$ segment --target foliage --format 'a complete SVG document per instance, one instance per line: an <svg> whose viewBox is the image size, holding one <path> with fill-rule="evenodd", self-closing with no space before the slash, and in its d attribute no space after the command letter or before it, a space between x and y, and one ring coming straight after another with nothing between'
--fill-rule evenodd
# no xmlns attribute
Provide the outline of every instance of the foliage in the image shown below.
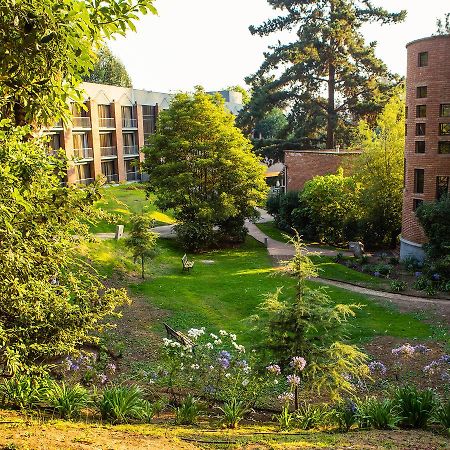
<svg viewBox="0 0 450 450"><path fill-rule="evenodd" d="M408 286L406 282L399 280L392 280L390 284L390 288L392 292L397 293L398 293L402 292L406 290Z"/></svg>
<svg viewBox="0 0 450 450"><path fill-rule="evenodd" d="M67 419L71 419L79 415L82 409L87 406L89 398L88 392L79 383L71 386L63 382L60 384L53 382L47 394L47 400L51 406L57 411L62 418Z"/></svg>
<svg viewBox="0 0 450 450"><path fill-rule="evenodd" d="M407 385L397 389L394 396L395 407L398 408L398 411L401 417L401 425L414 428L425 428L431 418L435 404L435 393L430 389L420 390L416 387L412 385Z"/></svg>
<svg viewBox="0 0 450 450"><path fill-rule="evenodd" d="M450 13L445 14L445 15L443 19L438 19L437 22L437 34L440 35L450 34Z"/></svg>
<svg viewBox="0 0 450 450"><path fill-rule="evenodd" d="M223 99L218 95L210 96L199 87L193 95L182 93L176 95L172 101L169 109L160 113L157 133L151 136L146 152L145 168L149 176L148 191L156 193L157 198L156 203L164 212L172 207L177 224L177 231L186 249L197 250L210 246L216 238L234 242L242 242L244 219L256 217L257 213L255 208L264 201L267 190L263 174L264 168L252 152L250 143L235 126L233 115L225 109ZM216 225L218 232L213 231Z"/></svg>
<svg viewBox="0 0 450 450"><path fill-rule="evenodd" d="M307 402L303 402L295 412L295 420L299 427L303 430L307 430L323 425L327 421L329 417L329 413L327 410L325 405L313 405Z"/></svg>
<svg viewBox="0 0 450 450"><path fill-rule="evenodd" d="M0 369L5 373L45 370L46 362L51 358L76 353L80 344L98 341L94 334L106 327L105 320L113 315L115 307L127 301L125 290L106 289L93 269L79 254L79 246L88 234L87 223L96 218L91 206L98 197L96 185L83 189L61 186L60 179L65 170L66 160L47 156L45 141L41 138L29 138L29 128L8 129L8 124L3 121L0 125L0 189L2 193L0 208L0 294L2 300L0 308Z"/></svg>
<svg viewBox="0 0 450 450"><path fill-rule="evenodd" d="M286 405L282 407L281 413L273 416L273 417L278 423L280 429L283 430L287 430L291 428L294 422L294 414L290 412L289 407L290 406Z"/></svg>
<svg viewBox="0 0 450 450"><path fill-rule="evenodd" d="M35 377L31 377L24 375L19 375L6 380L0 385L0 396L2 405L19 409L26 409L35 407L45 399L50 389L50 384L48 379Z"/></svg>
<svg viewBox="0 0 450 450"><path fill-rule="evenodd" d="M254 135L256 139L262 139L260 138L269 139L278 138L288 124L285 113L281 109L277 108L274 108L266 114L260 121L256 123L254 130Z"/></svg>
<svg viewBox="0 0 450 450"><path fill-rule="evenodd" d="M201 411L199 403L199 400L191 395L188 395L183 401L180 406L175 409L175 423L181 425L191 425L196 423L199 415Z"/></svg>
<svg viewBox="0 0 450 450"><path fill-rule="evenodd" d="M152 409L148 402L142 398L143 393L139 387L133 385L131 386L118 386L107 388L101 393L100 397L97 401L97 405L100 411L103 420L109 421L113 423L126 423L132 420L143 420L150 421L152 416Z"/></svg>
<svg viewBox="0 0 450 450"><path fill-rule="evenodd" d="M132 87L132 83L131 78L121 60L116 56L112 52L106 44L100 47L97 53L97 58L93 67L89 72L89 74L83 77L83 81L94 83L99 83L108 85L112 85L124 87Z"/></svg>
<svg viewBox="0 0 450 450"><path fill-rule="evenodd" d="M132 250L134 260L141 258L141 275L143 280L145 277L145 259L153 257L155 254L155 250L158 237L158 234L152 231L151 230L154 225L154 221L148 216L144 214L136 214L131 219L131 227L129 236L126 241L127 246Z"/></svg>
<svg viewBox="0 0 450 450"><path fill-rule="evenodd" d="M382 430L391 429L395 428L401 420L394 403L391 399L385 399L369 398L359 404L358 405L358 414L360 423L366 424L369 427Z"/></svg>
<svg viewBox="0 0 450 450"><path fill-rule="evenodd" d="M441 400L437 405L435 410L434 417L437 423L438 423L442 426L449 431L450 431L450 400Z"/></svg>
<svg viewBox="0 0 450 450"><path fill-rule="evenodd" d="M269 356L285 366L292 355L300 355L308 361L308 365L302 373L302 377L310 389L329 391L333 397L339 397L341 392L352 392L354 388L348 378L349 374L358 379L368 373L365 363L367 356L356 347L345 343L345 323L349 317L354 316L358 305L346 304L335 304L323 289L309 287L306 282L308 278L317 277L317 269L309 257L304 245L298 236L291 241L295 248L295 257L284 267L296 280L296 292L294 297L286 300L280 299L280 290L267 296L265 301L259 306L260 314L252 317L255 327L263 334L258 347Z"/></svg>
<svg viewBox="0 0 450 450"><path fill-rule="evenodd" d="M248 411L247 407L243 401L239 401L237 398L233 397L233 398L225 402L223 407L218 408L223 412L222 422L226 427L231 429L235 429Z"/></svg>
<svg viewBox="0 0 450 450"><path fill-rule="evenodd" d="M2 57L0 61L0 117L12 119L14 125L23 125L27 123L46 124L50 125L61 116L68 117L69 100L81 100L78 84L94 67L96 49L101 46L104 40L120 35L124 35L127 29L135 29L134 23L138 18L138 14L156 13L151 0L107 0L100 2L92 0L31 0L26 2L11 0L4 0L0 7L0 53Z"/></svg>
<svg viewBox="0 0 450 450"><path fill-rule="evenodd" d="M403 195L403 174L405 130L404 123L404 91L397 89L378 117L374 129L368 121L360 121L353 144L356 149L361 149L362 153L355 163L354 172L355 180L363 186L360 196L360 207L364 214L360 228L364 231L363 238L366 245L384 245L395 246L401 227L401 215Z"/></svg>
<svg viewBox="0 0 450 450"><path fill-rule="evenodd" d="M299 192L295 191L290 191L286 192L280 192L276 195L270 196L267 201L266 205L268 213L274 216L276 226L282 230L290 232L294 225L293 211L300 206Z"/></svg>
<svg viewBox="0 0 450 450"><path fill-rule="evenodd" d="M284 31L291 31L296 40L288 43L279 42L265 53L265 60L257 72L245 80L253 89L252 100L244 111L245 121L250 124L259 121L263 113L274 106L290 108L289 119L293 135L319 139L326 142L327 148L334 148L336 134L341 134L351 120L378 113L383 96L391 87L395 77L391 76L382 61L375 57L375 42L366 45L360 30L364 24L373 22L396 23L404 19L406 12L390 13L383 9L372 5L369 0L322 0L314 2L307 0L267 0L273 8L281 11L281 15L255 27L250 27L250 33L265 36ZM342 142L345 136L337 138Z"/></svg>
<svg viewBox="0 0 450 450"><path fill-rule="evenodd" d="M434 203L425 203L416 209L416 215L428 238L428 242L424 247L427 259L428 270L431 274L436 273L450 281L450 195L444 195L442 198Z"/></svg>
<svg viewBox="0 0 450 450"><path fill-rule="evenodd" d="M339 430L344 432L348 432L352 426L356 424L358 420L358 409L355 403L351 400L347 400L339 403L333 408L332 416L338 426Z"/></svg>
<svg viewBox="0 0 450 450"><path fill-rule="evenodd" d="M297 230L306 236L328 243L341 243L355 236L349 233L349 229L354 232L355 225L362 213L358 203L361 186L350 177L345 177L341 167L335 175L317 176L307 182L299 195L301 205L298 210L293 211L292 215L295 219L295 226Z"/></svg>

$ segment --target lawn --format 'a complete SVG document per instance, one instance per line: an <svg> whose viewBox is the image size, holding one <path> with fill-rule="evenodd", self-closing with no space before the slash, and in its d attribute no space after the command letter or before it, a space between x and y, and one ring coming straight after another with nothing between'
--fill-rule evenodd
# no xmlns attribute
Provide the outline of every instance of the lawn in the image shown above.
<svg viewBox="0 0 450 450"><path fill-rule="evenodd" d="M116 216L112 223L108 223L105 219L90 228L93 233L108 232L114 232L117 224L124 224L126 229L132 214L137 213L146 213L155 220L156 225L161 225L173 223L174 221L170 214L161 213L154 204L155 197L152 195L147 199L143 185L136 183L117 186L106 186L101 189L102 199L96 203L96 207Z"/></svg>

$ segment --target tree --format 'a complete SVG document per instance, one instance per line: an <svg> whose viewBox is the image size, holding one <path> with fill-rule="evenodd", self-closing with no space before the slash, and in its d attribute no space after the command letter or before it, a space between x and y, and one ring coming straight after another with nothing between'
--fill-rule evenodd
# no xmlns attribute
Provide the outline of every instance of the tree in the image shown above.
<svg viewBox="0 0 450 450"><path fill-rule="evenodd" d="M244 105L248 103L250 100L250 93L243 87L239 85L233 85L235 86L231 86L227 87L227 90L232 91L238 92L242 94L242 102Z"/></svg>
<svg viewBox="0 0 450 450"><path fill-rule="evenodd" d="M132 81L124 65L120 59L112 53L108 46L104 45L99 50L97 54L97 59L92 70L88 74L83 77L84 81L88 82L119 86L124 87L132 87Z"/></svg>
<svg viewBox="0 0 450 450"><path fill-rule="evenodd" d="M450 13L447 13L444 17L443 19L438 19L437 22L437 34L440 35L450 34Z"/></svg>
<svg viewBox="0 0 450 450"><path fill-rule="evenodd" d="M200 87L194 94L180 93L173 98L169 109L161 112L156 134L152 135L146 149L145 170L149 174L148 191L156 193L156 203L162 210L173 209L178 237L188 249L197 250L207 247L220 240L240 241L245 237L244 219L256 217L256 206L264 202L267 190L264 177L264 167L251 151L251 144L234 125L234 116L225 109L223 100L220 95L209 96Z"/></svg>
<svg viewBox="0 0 450 450"><path fill-rule="evenodd" d="M291 241L295 248L295 257L283 268L296 278L296 288L294 297L281 299L281 290L269 295L259 308L260 313L252 318L256 330L261 336L258 346L270 361L286 365L292 357L301 356L307 361L306 369L301 374L311 389L329 391L333 397L338 397L341 392L353 392L354 388L348 376L356 378L363 377L367 372L367 356L356 347L345 343L345 323L349 317L354 316L358 305L334 304L324 289L308 287L307 280L318 276L318 272L305 247L298 236Z"/></svg>
<svg viewBox="0 0 450 450"><path fill-rule="evenodd" d="M141 273L142 279L145 279L145 259L153 257L155 254L155 250L158 234L152 231L151 230L154 225L154 220L143 214L133 216L131 219L131 228L130 235L127 239L126 244L132 251L134 260L141 258Z"/></svg>
<svg viewBox="0 0 450 450"><path fill-rule="evenodd" d="M77 86L88 73L93 69L97 50L105 39L124 34L127 29L135 29L134 21L138 19L138 13L157 12L152 5L153 0L107 0L99 2L95 0L31 0L27 1L5 0L0 4L0 92L0 117L9 118L17 125L32 123L40 127L47 124L51 125L58 117L68 117L69 111L68 106L69 100L81 101L81 94Z"/></svg>
<svg viewBox="0 0 450 450"><path fill-rule="evenodd" d="M263 106L267 109L275 105L290 109L297 126L303 122L309 124L310 128L307 135L323 134L319 127L326 121L326 148L334 148L336 132L360 116L378 113L383 94L389 91L395 78L389 74L385 65L374 55L375 43L365 44L360 30L363 24L372 22L395 23L403 20L407 12L390 13L383 9L373 6L370 0L267 0L272 7L285 13L258 26L250 26L251 33L263 36L282 31L295 31L296 40L286 44L279 43L271 48L265 55L265 60L259 70L245 81L257 91L257 99L261 105L261 95L264 99ZM311 117L307 114L311 110L316 110L318 114ZM324 99L323 92L328 93ZM252 107L252 99L248 109Z"/></svg>
<svg viewBox="0 0 450 450"><path fill-rule="evenodd" d="M107 326L103 321L113 315L115 307L128 301L125 290L106 289L93 269L80 255L79 244L88 234L87 222L93 219L92 203L99 198L93 186L86 189L66 188L60 186L60 178L65 169L65 159L46 157L46 142L41 138L28 138L29 128L9 128L5 121L0 121L0 189L2 193L0 204L0 317L0 375L13 374L20 371L45 371L48 360L76 352L80 345L98 342L97 333Z"/></svg>
<svg viewBox="0 0 450 450"><path fill-rule="evenodd" d="M259 138L271 139L279 137L282 132L288 123L287 119L284 113L281 109L277 108L273 108L265 117L256 124L254 131L254 137Z"/></svg>
<svg viewBox="0 0 450 450"><path fill-rule="evenodd" d="M363 217L366 241L373 244L394 246L401 229L401 217L403 193L403 176L405 127L404 104L404 93L403 89L398 89L389 101L378 118L375 128L371 128L370 124L365 121L361 121L356 131L354 147L362 150L361 156L355 161L355 177L363 186L361 194L361 206L364 213Z"/></svg>

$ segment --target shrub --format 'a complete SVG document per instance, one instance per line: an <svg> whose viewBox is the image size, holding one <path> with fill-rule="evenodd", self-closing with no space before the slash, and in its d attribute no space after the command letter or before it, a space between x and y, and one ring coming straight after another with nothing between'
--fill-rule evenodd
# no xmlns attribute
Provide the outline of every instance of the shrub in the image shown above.
<svg viewBox="0 0 450 450"><path fill-rule="evenodd" d="M396 389L394 397L394 404L398 411L401 418L401 425L414 428L425 428L432 415L433 409L435 405L435 397L434 393L431 389L419 390L414 386L409 385Z"/></svg>
<svg viewBox="0 0 450 450"><path fill-rule="evenodd" d="M278 198L279 200L278 212L275 216L275 223L277 226L279 228L286 231L290 231L293 227L298 225L294 220L293 211L300 207L299 192L295 191L288 191L288 192L279 194Z"/></svg>
<svg viewBox="0 0 450 450"><path fill-rule="evenodd" d="M274 419L278 422L279 428L282 430L286 430L291 428L294 421L294 414L290 413L289 409L289 405L284 405L282 409L280 414L274 415L273 418Z"/></svg>
<svg viewBox="0 0 450 450"><path fill-rule="evenodd" d="M413 284L413 288L417 290L426 291L428 290L431 285L432 287L432 281L429 279L424 275L419 275Z"/></svg>
<svg viewBox="0 0 450 450"><path fill-rule="evenodd" d="M447 401L443 400L439 402L435 410L434 417L435 421L446 429L450 431L450 401L449 399L445 400Z"/></svg>
<svg viewBox="0 0 450 450"><path fill-rule="evenodd" d="M382 399L370 398L358 406L358 417L361 424L365 424L365 427L372 427L376 429L394 429L400 421L402 419L397 410L393 401L389 399Z"/></svg>
<svg viewBox="0 0 450 450"><path fill-rule="evenodd" d="M396 257L390 257L389 260L389 264L395 266L399 264L399 259Z"/></svg>
<svg viewBox="0 0 450 450"><path fill-rule="evenodd" d="M152 411L149 403L142 398L142 392L140 388L136 386L125 387L125 386L107 388L103 391L98 402L98 406L103 420L109 421L113 423L126 423L133 419L143 419L147 421L151 419Z"/></svg>
<svg viewBox="0 0 450 450"><path fill-rule="evenodd" d="M357 423L358 419L358 410L356 405L352 400L348 400L340 403L333 408L332 416L340 431L344 431L345 432L349 431L352 426Z"/></svg>
<svg viewBox="0 0 450 450"><path fill-rule="evenodd" d="M390 287L391 291L395 293L399 293L404 291L406 290L408 286L406 282L399 280L392 280L390 283Z"/></svg>
<svg viewBox="0 0 450 450"><path fill-rule="evenodd" d="M223 407L219 408L223 414L222 423L226 425L227 427L232 429L236 428L239 423L244 417L248 410L243 402L234 398L224 403Z"/></svg>
<svg viewBox="0 0 450 450"><path fill-rule="evenodd" d="M416 258L412 256L406 256L402 261L402 263L405 269L409 272L414 272L422 268L423 264Z"/></svg>
<svg viewBox="0 0 450 450"><path fill-rule="evenodd" d="M295 413L295 420L299 427L304 430L308 430L324 424L328 419L329 413L322 406L318 405L312 405L309 403L303 402Z"/></svg>
<svg viewBox="0 0 450 450"><path fill-rule="evenodd" d="M89 398L88 393L85 388L78 384L70 386L63 382L62 384L53 383L47 394L47 398L49 403L59 414L63 419L70 419L79 415L80 411L87 405Z"/></svg>
<svg viewBox="0 0 450 450"><path fill-rule="evenodd" d="M32 378L26 375L19 375L5 381L0 386L0 395L2 398L2 403L6 406L19 409L25 409L35 407L46 399L49 390L50 388L48 379Z"/></svg>
<svg viewBox="0 0 450 450"><path fill-rule="evenodd" d="M191 425L196 423L199 415L201 411L200 409L199 400L190 395L188 395L179 407L175 409L175 420L176 424L183 425Z"/></svg>

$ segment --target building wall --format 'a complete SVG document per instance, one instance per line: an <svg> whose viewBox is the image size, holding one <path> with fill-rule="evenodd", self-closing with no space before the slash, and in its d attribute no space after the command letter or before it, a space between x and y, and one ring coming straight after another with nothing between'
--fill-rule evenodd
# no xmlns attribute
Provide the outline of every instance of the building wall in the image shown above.
<svg viewBox="0 0 450 450"><path fill-rule="evenodd" d="M424 255L420 249L422 244L426 242L426 236L415 216L415 207L421 202L435 202L437 195L437 177L450 177L450 154L439 154L439 142L450 141L450 135L444 136L440 134L440 124L450 124L450 117L441 117L441 105L450 103L450 35L429 37L407 44L407 67L406 100L407 111L406 126L407 133L405 143L405 182L403 204L401 247L401 258L411 255L416 256ZM415 169L423 169L423 193L419 192L415 183ZM420 98L417 87L427 87L426 97ZM423 65L424 61L419 62L419 54L428 53L427 64ZM417 129L424 126L416 124L424 124L425 130ZM420 145L425 147L419 149Z"/></svg>
<svg viewBox="0 0 450 450"><path fill-rule="evenodd" d="M348 159L360 154L360 152L354 152L330 150L287 150L285 153L286 179L286 190L291 191L301 190L306 182L315 176L319 176L336 173L338 167L348 168L349 163Z"/></svg>
<svg viewBox="0 0 450 450"><path fill-rule="evenodd" d="M60 123L45 133L60 136L59 141L69 160L69 166L67 176L67 183L77 183L88 184L103 175L107 177L107 182L139 181L141 177L137 168L138 163L144 161L144 155L141 150L144 146L146 138L155 130L158 111L169 107L173 95L136 89L90 83L83 83L82 87L85 93L85 102L86 110L75 111L72 123L64 127ZM221 92L226 100L225 104L231 112L236 113L242 108L242 103L235 103L241 98L239 93L225 91ZM76 141L84 140L83 149L75 149L73 136L79 134L85 137ZM109 107L108 117L100 117L98 108L103 106ZM102 135L108 135L111 142L102 147ZM144 117L143 106L150 107L151 115ZM132 115L131 120L124 116L124 108L128 108ZM108 140L103 136L103 141Z"/></svg>

